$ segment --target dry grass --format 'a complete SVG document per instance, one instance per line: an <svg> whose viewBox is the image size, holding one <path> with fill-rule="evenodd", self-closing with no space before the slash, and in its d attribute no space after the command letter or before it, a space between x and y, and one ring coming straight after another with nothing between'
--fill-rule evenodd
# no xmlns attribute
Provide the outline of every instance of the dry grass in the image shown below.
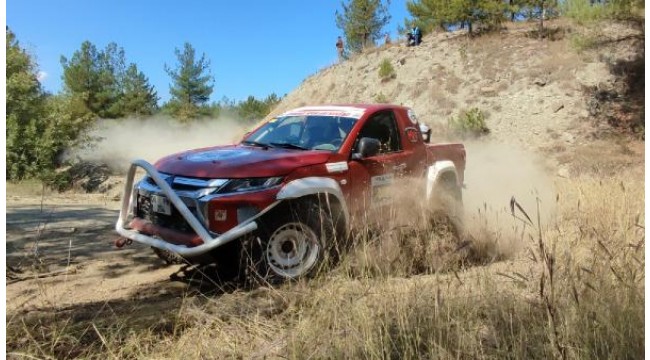
<svg viewBox="0 0 650 360"><path fill-rule="evenodd" d="M644 142L636 141L631 141L625 137L614 133L609 140L597 140L586 144L576 145L566 148L562 151L557 151L563 149L553 149L558 156L559 163L567 163L571 175L576 177L589 176L601 178L602 177L608 178L629 172L633 172L632 176L643 176L644 146Z"/></svg>
<svg viewBox="0 0 650 360"><path fill-rule="evenodd" d="M21 196L38 194L40 195L43 191L45 195L49 195L55 192L50 189L45 187L41 181L35 180L26 180L18 182L6 182L6 196Z"/></svg>
<svg viewBox="0 0 650 360"><path fill-rule="evenodd" d="M82 307L61 312L7 318L7 350L10 357L157 358L414 358L560 358L579 359L644 357L644 189L642 181L619 178L585 178L558 183L557 214L544 224L537 220L538 209L520 209L513 203L517 219L512 229L496 223L498 217L511 219L507 214L490 212L487 208L469 216L467 238L473 239L472 247L464 247L455 240L422 227L399 227L399 216L382 231L368 231L337 268L310 281L248 291L235 290L218 296L195 295L176 300L176 307L169 305L147 318L145 309L160 309L160 300L145 299L136 313L130 303ZM406 219L418 218L407 213Z"/></svg>

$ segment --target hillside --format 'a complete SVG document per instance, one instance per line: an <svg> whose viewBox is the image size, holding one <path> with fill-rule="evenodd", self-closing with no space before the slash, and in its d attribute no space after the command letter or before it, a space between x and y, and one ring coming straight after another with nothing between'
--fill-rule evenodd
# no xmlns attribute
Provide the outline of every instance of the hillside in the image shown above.
<svg viewBox="0 0 650 360"><path fill-rule="evenodd" d="M509 144L531 150L551 150L561 162L561 154L566 146L586 145L612 127L593 117L593 104L590 100L596 90L615 89L622 79L613 72L614 64L632 63L638 55L639 39L643 39L643 33L626 26L611 24L599 30L597 41L603 45L587 50L581 50L580 41L595 41L585 33L593 30L572 27L565 23L557 21L548 26L558 29L555 40L538 40L530 35L534 25L512 24L498 34L490 34L469 39L463 30L452 33L436 33L425 36L419 47L407 47L401 43L377 48L321 70L308 78L282 101L272 114L277 114L290 108L309 104L332 103L387 102L411 106L423 122L438 130L438 141L449 140L444 131L448 119L461 111L476 107L487 115L487 123L490 133L485 140L501 144ZM395 71L395 78L383 82L378 75L379 63L388 58Z"/></svg>

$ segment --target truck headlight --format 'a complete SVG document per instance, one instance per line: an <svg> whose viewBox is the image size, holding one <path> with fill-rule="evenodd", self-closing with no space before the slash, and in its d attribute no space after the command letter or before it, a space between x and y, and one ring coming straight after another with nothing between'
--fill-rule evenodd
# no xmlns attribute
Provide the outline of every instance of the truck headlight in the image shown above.
<svg viewBox="0 0 650 360"><path fill-rule="evenodd" d="M231 179L228 183L218 190L218 193L225 193L242 192L260 190L270 188L277 185L281 183L283 179L282 177L270 177L268 178L259 178L237 179Z"/></svg>

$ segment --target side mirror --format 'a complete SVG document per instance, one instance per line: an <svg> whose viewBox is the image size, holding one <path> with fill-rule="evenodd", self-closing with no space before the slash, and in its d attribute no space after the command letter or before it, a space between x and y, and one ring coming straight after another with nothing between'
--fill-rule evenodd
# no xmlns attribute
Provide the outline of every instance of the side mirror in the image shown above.
<svg viewBox="0 0 650 360"><path fill-rule="evenodd" d="M378 154L380 149L381 144L380 141L374 138L364 137L359 140L358 147L358 152L353 154L352 157L355 160L359 160L365 158L374 156Z"/></svg>
<svg viewBox="0 0 650 360"><path fill-rule="evenodd" d="M429 129L426 133L423 133L423 139L425 143L430 143L431 139L431 132L433 132Z"/></svg>
<svg viewBox="0 0 650 360"><path fill-rule="evenodd" d="M421 123L419 127L422 134L423 140L426 143L430 143L432 131L427 125Z"/></svg>

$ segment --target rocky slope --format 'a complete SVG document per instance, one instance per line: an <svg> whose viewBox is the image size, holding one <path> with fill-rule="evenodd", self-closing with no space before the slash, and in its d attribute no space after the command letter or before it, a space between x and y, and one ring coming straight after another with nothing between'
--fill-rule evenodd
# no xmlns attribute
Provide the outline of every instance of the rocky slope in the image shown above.
<svg viewBox="0 0 650 360"><path fill-rule="evenodd" d="M549 25L558 29L555 40L539 40L530 36L531 24L511 24L499 33L470 38L462 31L451 33L435 33L424 37L423 42L419 47L407 47L402 43L369 50L350 59L323 69L307 79L276 108L272 116L290 108L310 104L339 103L388 102L413 107L420 119L435 128L444 129L450 116L471 108L478 108L487 115L487 124L490 130L487 140L520 146L531 150L548 149L570 145L584 138L587 132L593 130L587 98L588 89L612 88L617 80L609 69L616 60L633 58L634 52L625 40L638 33L622 25L611 25L599 34L607 45L596 50L578 51L577 40L581 39L581 30L564 23L556 23ZM395 69L395 78L383 82L378 75L380 63L387 58Z"/></svg>

